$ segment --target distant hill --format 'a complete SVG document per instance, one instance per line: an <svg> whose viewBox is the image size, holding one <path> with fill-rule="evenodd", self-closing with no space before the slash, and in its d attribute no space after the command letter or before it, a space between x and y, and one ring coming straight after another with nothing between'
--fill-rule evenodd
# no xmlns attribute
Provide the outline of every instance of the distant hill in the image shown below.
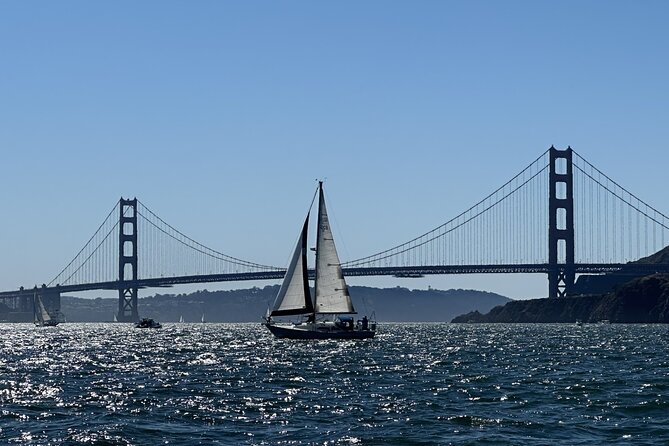
<svg viewBox="0 0 669 446"><path fill-rule="evenodd" d="M538 322L542 323L563 322L595 322L603 320L624 323L669 323L669 274L656 274L645 276L633 276L623 273L611 273L599 275L583 275L579 277L574 290L574 296L560 299L537 299L521 301L513 301L501 306L493 308L488 314L475 310L454 318L452 322ZM669 263L669 246L655 253L632 263L649 264L660 264Z"/></svg>
<svg viewBox="0 0 669 446"><path fill-rule="evenodd" d="M471 290L411 290L399 287L385 289L355 286L349 288L355 308L361 315L375 312L378 321L411 322L447 322L459 314L475 310L486 312L496 306L509 302L509 298L493 293ZM178 321L181 316L185 322L199 322L204 314L206 322L257 322L264 315L268 306L272 304L280 286L275 285L262 288L241 289L229 291L200 291L189 294L159 294L138 300L140 316L152 317L162 322ZM69 322L91 322L112 321L118 306L118 299L86 299L67 296L61 296L61 310Z"/></svg>
<svg viewBox="0 0 669 446"><path fill-rule="evenodd" d="M669 263L669 246L653 254L630 263L649 264L664 264Z"/></svg>
<svg viewBox="0 0 669 446"><path fill-rule="evenodd" d="M624 284L636 278L644 276L636 274L631 275L623 271L604 274L599 274L591 275L585 274L578 277L573 290L573 294L578 295L606 294L614 291ZM629 262L629 264L665 264L669 263L669 246L653 254L635 261Z"/></svg>
<svg viewBox="0 0 669 446"><path fill-rule="evenodd" d="M581 296L556 299L538 299L510 302L502 306L496 307L486 314L475 311L454 318L452 322L482 322L486 323L511 322L523 323L532 322L550 323L555 322L574 322L578 320L585 322L596 322L604 320L620 323L669 323L669 274L656 274L631 280L618 288L615 292L609 294Z"/></svg>

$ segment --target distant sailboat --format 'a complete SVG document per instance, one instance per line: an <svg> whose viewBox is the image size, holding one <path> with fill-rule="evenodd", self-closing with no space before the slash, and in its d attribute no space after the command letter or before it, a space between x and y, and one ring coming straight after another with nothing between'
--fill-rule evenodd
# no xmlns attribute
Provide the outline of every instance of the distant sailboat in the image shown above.
<svg viewBox="0 0 669 446"><path fill-rule="evenodd" d="M115 312L113 315L113 322L118 322L117 316Z"/></svg>
<svg viewBox="0 0 669 446"><path fill-rule="evenodd" d="M179 323L183 323L184 321L184 319L182 315L181 314L179 321Z"/></svg>
<svg viewBox="0 0 669 446"><path fill-rule="evenodd" d="M36 326L54 326L58 325L59 321L57 317L52 317L47 310L44 305L40 295L36 293L34 295L33 307L34 311L34 322Z"/></svg>
<svg viewBox="0 0 669 446"><path fill-rule="evenodd" d="M312 302L308 280L307 263L307 235L309 214L306 218L296 247L282 284L276 298L273 309L265 319L265 325L276 337L296 339L358 339L371 338L375 336L376 323L368 320L366 316L355 325L353 316L342 316L356 313L354 309L342 271L329 222L323 193L322 182L319 182L319 199L316 252L315 300ZM285 324L274 323L272 317L306 315L306 320L296 324ZM324 320L328 315L332 315L332 320Z"/></svg>
<svg viewBox="0 0 669 446"><path fill-rule="evenodd" d="M201 323L205 323L205 315L203 312L201 319Z"/></svg>

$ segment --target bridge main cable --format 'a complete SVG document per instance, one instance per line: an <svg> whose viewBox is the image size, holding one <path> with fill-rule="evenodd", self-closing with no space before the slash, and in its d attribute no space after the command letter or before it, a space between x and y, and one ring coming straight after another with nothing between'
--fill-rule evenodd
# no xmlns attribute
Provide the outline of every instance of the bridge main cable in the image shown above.
<svg viewBox="0 0 669 446"><path fill-rule="evenodd" d="M285 269L279 267L261 264L240 259L223 253L207 246L193 239L169 224L156 214L142 202L138 199L138 203L142 206L138 210L138 215L153 227L169 237L187 247L212 258L225 261L230 263L249 268L268 271L279 271ZM181 239L158 225L146 215L142 214L141 210L142 208L146 210L150 216L156 219L166 227L183 238ZM189 241L192 245L185 242Z"/></svg>
<svg viewBox="0 0 669 446"><path fill-rule="evenodd" d="M116 210L117 210L119 201L117 201L112 208L106 217L94 233L75 256L73 258L47 285L48 286L52 285L66 272L93 241L110 219ZM90 253L79 266L72 271L62 282L66 283L77 273L82 269L95 253L97 253L104 243L111 235L118 226L118 221L115 221L114 223L94 249Z"/></svg>
<svg viewBox="0 0 669 446"><path fill-rule="evenodd" d="M549 148L540 155L517 174L501 186L481 200L456 216L439 226L397 246L384 250L375 254L342 263L342 268L352 268L359 267L393 257L426 244L458 228L463 226L494 207L516 192L531 181L548 168L548 163L538 168L538 171L529 178L494 202L456 226L442 233L437 232L441 230L454 222L467 215L498 194L527 172L549 153Z"/></svg>

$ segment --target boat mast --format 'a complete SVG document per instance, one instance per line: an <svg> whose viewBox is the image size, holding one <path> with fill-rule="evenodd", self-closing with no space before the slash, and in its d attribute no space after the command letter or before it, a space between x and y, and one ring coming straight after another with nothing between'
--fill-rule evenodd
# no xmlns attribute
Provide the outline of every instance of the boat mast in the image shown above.
<svg viewBox="0 0 669 446"><path fill-rule="evenodd" d="M33 322L37 322L38 321L37 310L37 292L35 291L33 295Z"/></svg>
<svg viewBox="0 0 669 446"><path fill-rule="evenodd" d="M319 181L319 204L317 212L317 229L315 254L316 254L314 277L314 303L313 307L314 315L315 317L316 309L316 302L318 290L317 284L318 280L319 250L319 244L321 228L322 224L321 213L321 203L323 203L323 191L322 187L323 181Z"/></svg>

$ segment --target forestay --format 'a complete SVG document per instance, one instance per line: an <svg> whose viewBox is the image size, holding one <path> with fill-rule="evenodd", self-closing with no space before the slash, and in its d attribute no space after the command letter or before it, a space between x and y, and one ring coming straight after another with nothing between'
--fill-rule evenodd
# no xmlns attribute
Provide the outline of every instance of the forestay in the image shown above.
<svg viewBox="0 0 669 446"><path fill-rule="evenodd" d="M322 185L319 189L319 209L317 237L315 299L315 313L355 313L343 275L330 226L325 203Z"/></svg>

